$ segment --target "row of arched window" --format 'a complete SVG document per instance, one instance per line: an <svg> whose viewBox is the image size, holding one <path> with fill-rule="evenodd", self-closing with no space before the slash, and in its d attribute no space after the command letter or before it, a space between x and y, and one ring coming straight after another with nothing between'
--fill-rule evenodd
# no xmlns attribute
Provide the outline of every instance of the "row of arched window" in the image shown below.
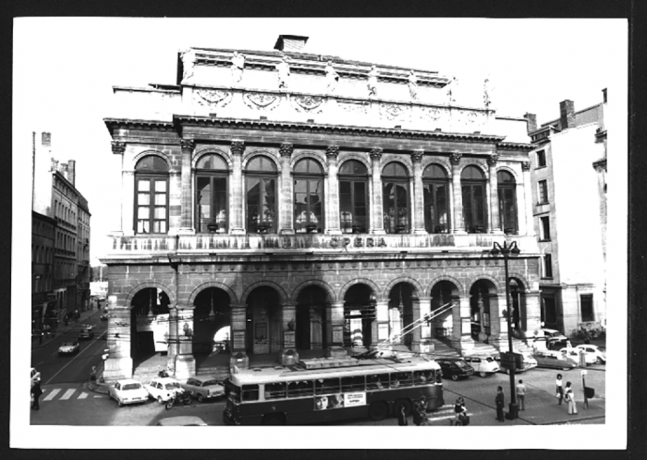
<svg viewBox="0 0 647 460"><path fill-rule="evenodd" d="M201 157L195 167L195 225L197 233L227 233L229 228L229 190L230 170L225 160L217 154L208 154ZM169 198L168 165L161 157L152 155L142 158L135 167L135 233L166 233L168 229ZM248 233L274 233L278 231L279 173L274 162L265 156L256 156L249 161L244 170L244 185L245 227ZM315 159L305 158L295 164L292 172L293 188L293 226L295 233L322 233L325 229L325 176L323 166ZM370 231L370 173L362 162L351 159L340 164L338 173L340 226L343 233L364 233ZM383 166L381 175L384 229L388 233L409 233L413 229L411 177L403 163L392 161ZM432 163L423 170L423 199L424 227L428 233L448 233L452 228L450 179L444 168ZM465 230L470 233L485 233L488 227L487 178L477 166L467 166L461 172L461 192ZM508 171L498 171L497 176L501 227L507 233L517 233L516 188L514 177Z"/></svg>

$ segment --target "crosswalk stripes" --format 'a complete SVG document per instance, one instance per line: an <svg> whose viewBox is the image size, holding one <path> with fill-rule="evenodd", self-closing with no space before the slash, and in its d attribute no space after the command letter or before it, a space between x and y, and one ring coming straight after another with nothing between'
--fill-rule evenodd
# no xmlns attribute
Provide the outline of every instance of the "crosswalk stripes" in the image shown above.
<svg viewBox="0 0 647 460"><path fill-rule="evenodd" d="M77 399L84 399L88 397L88 393L82 392Z"/></svg>
<svg viewBox="0 0 647 460"><path fill-rule="evenodd" d="M43 401L49 401L53 399L61 390L62 389L53 389L48 395L43 398Z"/></svg>
<svg viewBox="0 0 647 460"><path fill-rule="evenodd" d="M90 393L77 389L72 388L67 390L59 388L55 388L50 390L46 389L43 390L43 395L42 402L56 400L62 401L69 400L81 400L90 398ZM94 394L91 398L106 398L106 395Z"/></svg>
<svg viewBox="0 0 647 460"><path fill-rule="evenodd" d="M428 416L431 421L442 420L447 420L455 418L454 405L444 405L437 410L432 413L428 413ZM467 413L470 416L474 415L470 412Z"/></svg>
<svg viewBox="0 0 647 460"><path fill-rule="evenodd" d="M76 389L68 389L60 399L61 400L66 400L68 399L75 393Z"/></svg>

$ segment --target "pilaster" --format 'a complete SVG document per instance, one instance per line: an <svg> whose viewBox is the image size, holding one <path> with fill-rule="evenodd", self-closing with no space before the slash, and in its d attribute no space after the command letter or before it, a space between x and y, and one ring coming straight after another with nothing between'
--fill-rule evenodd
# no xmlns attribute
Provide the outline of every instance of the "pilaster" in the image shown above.
<svg viewBox="0 0 647 460"><path fill-rule="evenodd" d="M326 205L326 233L332 235L341 235L339 205L338 165L337 160L339 152L339 147L335 145L329 145L326 152L328 163L327 191L328 199Z"/></svg>
<svg viewBox="0 0 647 460"><path fill-rule="evenodd" d="M425 235L427 234L424 223L424 196L422 178L422 159L424 154L424 150L414 150L411 154L413 165L413 197L412 201L413 205L413 222L414 234Z"/></svg>
<svg viewBox="0 0 647 460"><path fill-rule="evenodd" d="M488 233L498 234L502 234L502 229L499 212L498 181L496 167L498 160L498 154L491 154L487 160L489 168L489 200L490 204L489 208L490 210L488 222Z"/></svg>
<svg viewBox="0 0 647 460"><path fill-rule="evenodd" d="M180 139L180 144L182 153L181 174L181 222L178 234L194 234L195 230L192 224L192 191L191 180L192 176L191 171L191 162L192 156L195 146L195 141L192 140Z"/></svg>
<svg viewBox="0 0 647 460"><path fill-rule="evenodd" d="M281 178L280 193L281 197L279 203L280 208L279 213L280 217L279 224L279 233L285 235L290 235L295 233L293 225L293 202L292 183L291 168L290 164L294 146L290 143L282 143L279 149L280 155Z"/></svg>
<svg viewBox="0 0 647 460"><path fill-rule="evenodd" d="M343 346L344 313L344 302L336 302L331 304L329 311L330 311L331 333L331 340L327 349L326 350L326 357L340 357L347 356L347 352Z"/></svg>
<svg viewBox="0 0 647 460"><path fill-rule="evenodd" d="M535 229L533 219L533 199L532 195L533 187L530 174L530 167L531 165L529 161L524 161L522 164L524 191L524 205L523 209L525 214L524 218L526 231L520 235L535 236Z"/></svg>
<svg viewBox="0 0 647 460"><path fill-rule="evenodd" d="M453 233L460 234L465 234L462 198L462 192L460 172L460 160L463 154L455 152L450 155L450 159L452 167L452 187L453 207L452 211L453 221Z"/></svg>
<svg viewBox="0 0 647 460"><path fill-rule="evenodd" d="M297 363L299 359L299 356L296 350L296 343L295 336L296 332L293 325L296 323L296 305L294 304L286 303L282 305L282 320L283 342L283 347L281 351L281 363L284 365L289 365Z"/></svg>
<svg viewBox="0 0 647 460"><path fill-rule="evenodd" d="M232 174L232 194L230 198L231 234L245 234L245 227L243 223L243 193L242 160L242 155L245 149L244 142L239 140L232 141L230 149L232 156L233 169Z"/></svg>
<svg viewBox="0 0 647 460"><path fill-rule="evenodd" d="M122 212L121 219L122 225L121 229L124 236L131 236L135 234L134 211L135 178L135 172L131 170L122 170L122 194L121 208Z"/></svg>
<svg viewBox="0 0 647 460"><path fill-rule="evenodd" d="M372 234L379 235L385 234L383 219L383 196L381 176L381 164L382 148L375 148L370 151L370 156L372 164L372 173L371 177L373 194L372 192L371 213L372 216L371 229Z"/></svg>
<svg viewBox="0 0 647 460"><path fill-rule="evenodd" d="M389 337L390 332L389 327L389 310L387 301L376 301L376 318L375 322L377 325L377 334L372 336L372 346L377 346L378 343L387 340Z"/></svg>

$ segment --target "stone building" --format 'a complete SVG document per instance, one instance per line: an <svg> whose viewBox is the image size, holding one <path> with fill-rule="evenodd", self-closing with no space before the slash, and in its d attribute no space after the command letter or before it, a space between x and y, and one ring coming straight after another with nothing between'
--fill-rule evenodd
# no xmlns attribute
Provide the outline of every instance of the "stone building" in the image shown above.
<svg viewBox="0 0 647 460"><path fill-rule="evenodd" d="M54 248L56 221L45 215L32 211L32 260L32 334L42 330L46 323L45 316L46 311L56 310L56 303L53 292L54 272Z"/></svg>
<svg viewBox="0 0 647 460"><path fill-rule="evenodd" d="M606 130L604 126L604 112L606 104L606 90L603 90L603 102L576 112L573 101L567 100L560 103L560 117L545 123L537 128L535 115L529 114L529 135L537 147L531 154L531 170L534 220L542 262L540 286L541 292L541 319L547 327L558 329L569 335L581 328L606 325Z"/></svg>
<svg viewBox="0 0 647 460"><path fill-rule="evenodd" d="M169 366L180 377L196 371L196 356L209 353L223 330L230 364L245 368L255 356L271 356L284 364L304 356L344 356L352 348L368 348L388 338L428 312L452 302L456 307L402 339L402 346L424 354L445 346L464 353L479 347L506 347L504 260L489 255L494 242L515 241L522 253L510 262L514 330L520 335L539 326L539 262L533 223L526 119L498 117L486 96L482 107L469 108L459 105L449 79L434 71L373 64L304 52L306 37L281 36L272 51L193 48L179 53L177 84L114 88L115 109L105 123L111 135L113 153L122 156L121 205L120 229L112 234L112 249L101 261L107 265L109 284L108 356L104 374L107 379L130 375L145 356L166 351Z"/></svg>

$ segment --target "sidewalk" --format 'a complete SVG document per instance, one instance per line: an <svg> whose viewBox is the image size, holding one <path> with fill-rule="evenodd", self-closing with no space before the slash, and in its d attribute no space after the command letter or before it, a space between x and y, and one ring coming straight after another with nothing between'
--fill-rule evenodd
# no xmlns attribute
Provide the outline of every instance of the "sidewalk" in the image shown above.
<svg viewBox="0 0 647 460"><path fill-rule="evenodd" d="M71 330L79 328L79 325L89 318L96 314L100 314L100 310L93 309L95 310L88 310L80 312L80 318L77 320L70 320L67 326L62 321L56 331L49 334L49 337L43 334L42 344L40 341L39 337L32 335L32 349L40 348L46 345L54 339L63 335Z"/></svg>

